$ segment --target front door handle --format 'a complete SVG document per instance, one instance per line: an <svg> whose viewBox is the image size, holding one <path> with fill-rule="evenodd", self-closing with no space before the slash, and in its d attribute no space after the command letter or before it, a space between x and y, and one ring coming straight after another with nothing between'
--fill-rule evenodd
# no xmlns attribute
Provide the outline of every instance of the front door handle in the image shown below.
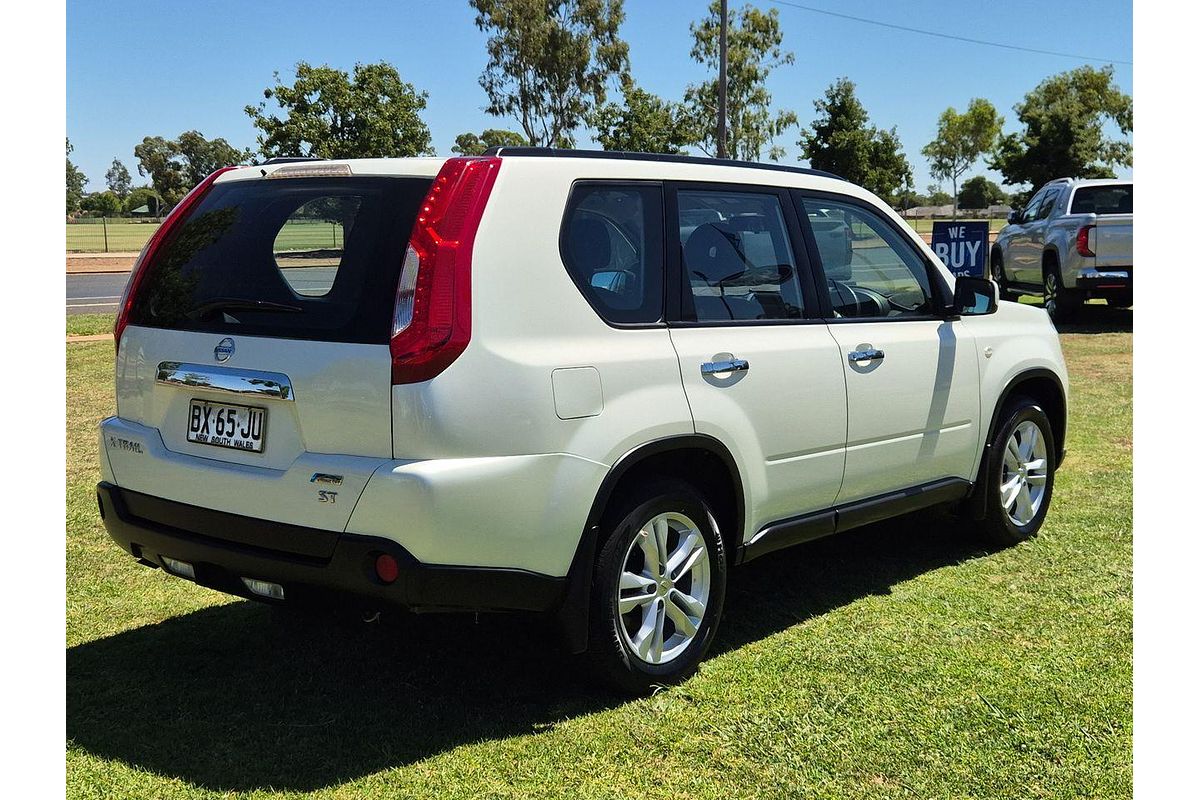
<svg viewBox="0 0 1200 800"><path fill-rule="evenodd" d="M702 375L709 375L730 372L748 371L749 367L749 362L743 359L733 358L725 360L701 363L700 370Z"/></svg>
<svg viewBox="0 0 1200 800"><path fill-rule="evenodd" d="M884 359L885 355L883 351L873 348L866 348L866 349L851 351L848 355L848 360L852 363L864 361L880 360Z"/></svg>

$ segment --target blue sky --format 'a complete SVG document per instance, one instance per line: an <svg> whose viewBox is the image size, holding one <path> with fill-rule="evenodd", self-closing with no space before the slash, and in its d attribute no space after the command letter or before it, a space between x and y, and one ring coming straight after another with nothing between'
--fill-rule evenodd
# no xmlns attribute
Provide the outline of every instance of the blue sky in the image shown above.
<svg viewBox="0 0 1200 800"><path fill-rule="evenodd" d="M348 2L203 0L187 4L146 0L137 4L69 1L67 5L67 133L76 149L72 158L90 179L89 190L103 189L103 175L115 155L123 161L140 184L132 149L146 135L174 136L194 128L209 137L223 136L238 147L255 146L256 132L242 108L258 101L277 70L288 83L298 60L350 70L356 62L390 61L405 79L429 94L426 118L438 153L448 155L456 134L491 127L519 128L514 121L488 117L478 77L486 63L485 36L476 29L467 0L408 0ZM814 117L812 102L839 75L853 79L875 125L897 128L921 191L931 180L919 149L934 136L938 114L950 105L962 110L975 95L990 99L1006 118L1006 131L1015 129L1014 105L1044 77L1080 65L1082 61L945 40L865 24L756 0L761 8L779 8L785 47L795 53L795 64L775 70L769 83L775 107L796 110L803 127ZM904 4L849 0L803 0L803 4L906 26L1037 48L1132 62L1132 11L1130 2L1009 0L1001 4L913 0ZM646 88L672 100L706 74L690 57L689 22L703 15L708 0L626 0L626 20L621 33L628 42L634 76ZM1126 92L1132 92L1132 66L1115 64L1116 83ZM786 161L797 162L796 129L778 140L787 150ZM587 133L577 136L580 146L591 146Z"/></svg>

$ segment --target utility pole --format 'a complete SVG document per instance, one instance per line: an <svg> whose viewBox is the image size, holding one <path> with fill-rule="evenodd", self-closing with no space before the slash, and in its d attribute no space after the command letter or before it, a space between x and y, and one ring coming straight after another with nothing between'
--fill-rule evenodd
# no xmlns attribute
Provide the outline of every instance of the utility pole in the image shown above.
<svg viewBox="0 0 1200 800"><path fill-rule="evenodd" d="M727 0L721 0L720 7L721 18L720 25L719 48L718 112L716 153L718 158L728 158L726 142L727 138L727 36L728 4Z"/></svg>

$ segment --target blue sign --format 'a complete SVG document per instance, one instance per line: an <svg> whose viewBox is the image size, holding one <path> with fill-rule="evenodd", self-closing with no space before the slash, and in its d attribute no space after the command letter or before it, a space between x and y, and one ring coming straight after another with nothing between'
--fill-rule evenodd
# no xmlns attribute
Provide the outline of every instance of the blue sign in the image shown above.
<svg viewBox="0 0 1200 800"><path fill-rule="evenodd" d="M971 222L940 222L934 221L931 247L937 256L955 276L967 276L984 277L987 273L987 264L989 237L989 223L985 221Z"/></svg>

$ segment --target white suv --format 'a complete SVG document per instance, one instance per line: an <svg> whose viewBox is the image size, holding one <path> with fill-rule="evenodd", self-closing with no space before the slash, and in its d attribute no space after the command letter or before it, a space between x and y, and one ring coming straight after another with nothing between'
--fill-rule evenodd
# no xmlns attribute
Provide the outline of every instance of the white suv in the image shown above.
<svg viewBox="0 0 1200 800"><path fill-rule="evenodd" d="M570 651L587 652L606 678L633 692L687 675L709 647L721 615L728 569L770 551L934 504L958 502L993 539L1012 544L1036 533L1047 512L1066 427L1066 371L1054 328L1042 309L997 301L992 282L953 277L901 219L869 192L831 175L802 169L678 157L506 148L475 158L276 162L215 172L182 201L139 257L117 320L117 415L101 422L100 512L113 539L143 563L219 590L289 606L348 599L362 609L545 611L558 622Z"/></svg>

